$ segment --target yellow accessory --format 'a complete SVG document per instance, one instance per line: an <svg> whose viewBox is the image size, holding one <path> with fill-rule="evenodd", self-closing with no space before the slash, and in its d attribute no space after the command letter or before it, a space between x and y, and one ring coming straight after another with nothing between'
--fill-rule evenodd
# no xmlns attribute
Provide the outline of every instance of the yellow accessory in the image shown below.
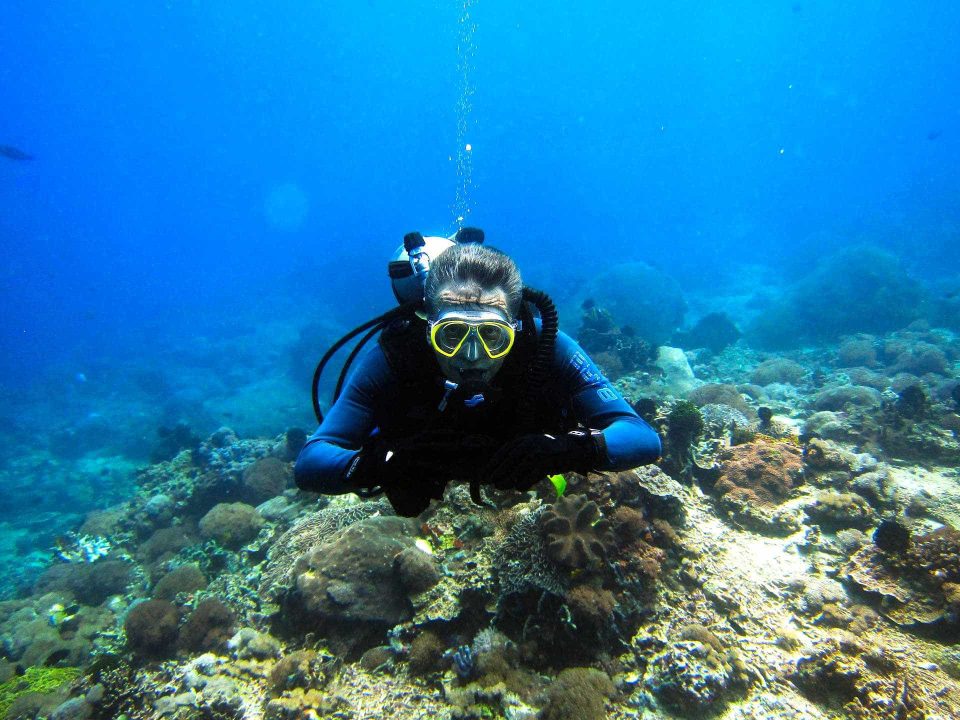
<svg viewBox="0 0 960 720"><path fill-rule="evenodd" d="M431 344L437 352L446 357L452 358L459 352L471 334L475 334L490 359L497 359L506 355L512 348L515 338L515 329L513 325L501 320L468 321L460 318L439 319L431 324L430 333Z"/></svg>
<svg viewBox="0 0 960 720"><path fill-rule="evenodd" d="M548 476L549 481L553 484L557 495L557 497L563 497L567 484L564 475L560 474L556 474Z"/></svg>

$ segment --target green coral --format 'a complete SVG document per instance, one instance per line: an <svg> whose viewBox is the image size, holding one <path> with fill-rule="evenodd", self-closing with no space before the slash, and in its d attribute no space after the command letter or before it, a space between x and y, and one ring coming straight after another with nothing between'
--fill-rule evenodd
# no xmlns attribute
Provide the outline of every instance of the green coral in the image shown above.
<svg viewBox="0 0 960 720"><path fill-rule="evenodd" d="M704 430L704 423L702 415L698 407L693 402L682 400L676 403L670 411L668 417L668 436L681 445L687 445Z"/></svg>
<svg viewBox="0 0 960 720"><path fill-rule="evenodd" d="M0 718L6 717L8 711L15 700L22 696L33 693L43 694L55 691L62 685L75 679L81 674L79 668L71 667L66 668L37 666L27 668L24 675L13 677L0 685Z"/></svg>

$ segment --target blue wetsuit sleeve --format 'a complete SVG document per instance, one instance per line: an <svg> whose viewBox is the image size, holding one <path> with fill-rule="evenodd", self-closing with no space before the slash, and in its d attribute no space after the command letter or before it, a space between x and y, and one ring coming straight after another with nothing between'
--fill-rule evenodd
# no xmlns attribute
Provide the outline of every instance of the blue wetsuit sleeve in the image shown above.
<svg viewBox="0 0 960 720"><path fill-rule="evenodd" d="M574 340L561 331L556 338L555 367L572 402L576 420L591 429L602 431L606 447L606 458L602 458L599 470L624 470L656 461L661 453L661 441L655 430L639 416L604 376L594 362Z"/></svg>
<svg viewBox="0 0 960 720"><path fill-rule="evenodd" d="M324 418L322 423L301 451L295 464L294 475L299 489L328 494L342 494L354 490L343 482L345 471L373 430L376 425L376 401L394 381L394 376L379 345L375 345L367 351L351 374L341 394Z"/></svg>

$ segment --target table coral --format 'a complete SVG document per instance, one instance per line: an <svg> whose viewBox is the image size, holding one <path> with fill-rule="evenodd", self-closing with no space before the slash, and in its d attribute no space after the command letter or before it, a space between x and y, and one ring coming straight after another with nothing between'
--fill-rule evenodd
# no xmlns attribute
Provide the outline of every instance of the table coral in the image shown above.
<svg viewBox="0 0 960 720"><path fill-rule="evenodd" d="M952 588L960 577L960 533L948 525L930 533L911 537L907 543L900 542L883 551L875 545L867 545L854 555L844 569L845 575L861 589L878 594L884 598L880 611L895 622L904 625L927 624L943 620L956 622Z"/></svg>

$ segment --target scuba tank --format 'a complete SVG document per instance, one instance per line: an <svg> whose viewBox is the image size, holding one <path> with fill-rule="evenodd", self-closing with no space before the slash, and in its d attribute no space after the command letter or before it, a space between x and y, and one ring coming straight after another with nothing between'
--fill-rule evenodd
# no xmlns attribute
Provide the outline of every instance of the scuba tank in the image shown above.
<svg viewBox="0 0 960 720"><path fill-rule="evenodd" d="M352 363L369 340L395 320L416 315L423 317L424 288L431 262L443 252L457 244L484 242L484 232L478 228L462 227L450 238L434 236L424 237L420 232L411 232L404 236L404 242L388 265L388 274L398 306L356 327L334 343L323 356L316 367L312 382L312 404L318 423L324 422L319 400L319 384L322 373L334 354L360 334L366 332L347 357L337 381L332 401L337 402ZM523 300L534 305L540 313L541 327L536 349L529 370L526 386L518 407L518 418L522 427L532 426L536 391L544 382L554 354L555 341L558 330L558 313L547 293L523 287Z"/></svg>
<svg viewBox="0 0 960 720"><path fill-rule="evenodd" d="M459 242L483 242L483 231L475 228L462 228L451 238L433 236L425 237L419 232L408 233L387 268L393 291L399 306L358 326L342 337L327 350L316 367L312 382L312 404L318 423L324 422L319 400L319 381L325 367L335 353L362 332L367 331L348 356L340 373L333 397L333 403L339 397L351 365L367 342L394 320L423 311L423 294L431 260Z"/></svg>

